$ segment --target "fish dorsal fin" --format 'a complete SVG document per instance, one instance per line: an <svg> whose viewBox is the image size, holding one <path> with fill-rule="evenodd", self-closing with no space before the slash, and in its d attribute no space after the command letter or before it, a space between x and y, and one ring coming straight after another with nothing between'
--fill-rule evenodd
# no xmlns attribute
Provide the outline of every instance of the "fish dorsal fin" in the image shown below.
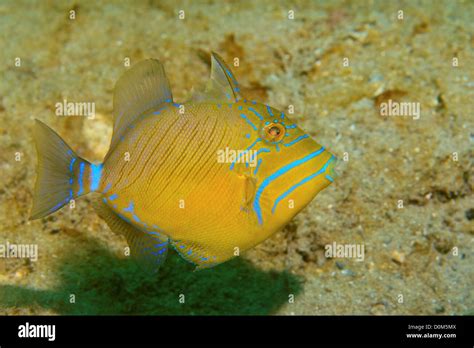
<svg viewBox="0 0 474 348"><path fill-rule="evenodd" d="M147 59L136 64L123 74L116 84L114 94L113 106L114 114L114 120L113 133L110 150L114 149L116 145L131 124L143 114L146 110L157 107L163 103L172 101L172 95L169 83L162 64L157 59Z"/></svg>
<svg viewBox="0 0 474 348"><path fill-rule="evenodd" d="M240 89L238 83L231 70L223 60L216 52L212 52L211 57L211 76L203 93L198 93L194 96L194 100L221 102L234 102L240 99L242 99L240 95Z"/></svg>

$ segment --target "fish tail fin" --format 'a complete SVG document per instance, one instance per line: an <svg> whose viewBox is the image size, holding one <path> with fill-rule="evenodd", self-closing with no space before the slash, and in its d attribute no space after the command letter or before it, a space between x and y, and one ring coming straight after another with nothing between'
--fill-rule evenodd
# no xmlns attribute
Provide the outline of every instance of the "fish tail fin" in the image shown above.
<svg viewBox="0 0 474 348"><path fill-rule="evenodd" d="M89 162L76 155L57 133L39 120L35 120L34 135L38 157L37 164L37 178L34 192L33 203L30 219L36 219L41 218L50 214L61 208L73 199L99 189L101 176L102 164L96 165Z"/></svg>

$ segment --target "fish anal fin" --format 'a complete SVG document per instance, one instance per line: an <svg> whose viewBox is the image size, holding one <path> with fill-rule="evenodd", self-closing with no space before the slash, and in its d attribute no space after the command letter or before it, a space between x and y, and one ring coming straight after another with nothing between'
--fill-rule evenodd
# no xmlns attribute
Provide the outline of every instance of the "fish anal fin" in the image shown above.
<svg viewBox="0 0 474 348"><path fill-rule="evenodd" d="M226 256L222 255L218 255L208 248L199 243L195 242L182 240L174 241L172 239L171 243L173 247L176 251L182 258L196 266L195 271L213 267L223 262L232 257L232 255Z"/></svg>
<svg viewBox="0 0 474 348"><path fill-rule="evenodd" d="M113 135L109 152L113 150L116 145L131 124L141 116L147 110L157 107L163 103L172 100L172 95L169 83L165 73L163 65L157 59L149 59L140 62L134 65L121 76L115 86L113 103L114 115Z"/></svg>
<svg viewBox="0 0 474 348"><path fill-rule="evenodd" d="M148 270L153 271L157 271L163 263L165 261L169 245L169 238L165 234L155 231L144 231L130 224L119 216L104 202L101 199L93 200L93 205L98 215L104 220L114 233L125 237L130 248L130 255Z"/></svg>

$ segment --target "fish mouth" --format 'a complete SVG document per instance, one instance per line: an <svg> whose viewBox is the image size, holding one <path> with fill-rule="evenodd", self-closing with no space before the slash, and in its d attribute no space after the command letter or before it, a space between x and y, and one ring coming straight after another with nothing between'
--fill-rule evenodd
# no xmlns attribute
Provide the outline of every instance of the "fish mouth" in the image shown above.
<svg viewBox="0 0 474 348"><path fill-rule="evenodd" d="M333 169L332 169L336 158L323 147L321 148L287 164L280 168L264 179L258 187L255 196L253 204L253 208L258 218L259 224L263 224L263 220L260 201L263 193L274 181L301 166L311 162L314 159L318 159L319 164L322 156L325 157L323 164L319 166L316 170L310 171L309 174L300 179L295 183L280 194L274 199L271 211L273 214L281 201L297 189L319 177L324 176L326 185L312 185L316 187L309 191L314 191L314 195L310 195L311 199L322 189L331 183L334 179L332 175Z"/></svg>

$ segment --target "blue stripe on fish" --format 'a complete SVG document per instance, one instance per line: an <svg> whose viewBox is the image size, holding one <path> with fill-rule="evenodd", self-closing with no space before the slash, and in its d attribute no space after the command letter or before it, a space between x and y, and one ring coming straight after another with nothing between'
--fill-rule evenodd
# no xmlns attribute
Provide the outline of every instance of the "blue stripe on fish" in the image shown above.
<svg viewBox="0 0 474 348"><path fill-rule="evenodd" d="M256 131L257 131L257 127L248 119L246 115L242 113L242 114L239 115L243 118L244 118L249 125L253 127L252 128Z"/></svg>
<svg viewBox="0 0 474 348"><path fill-rule="evenodd" d="M269 105L266 105L267 111L268 112L270 116L274 116Z"/></svg>
<svg viewBox="0 0 474 348"><path fill-rule="evenodd" d="M253 147L258 142L262 140L261 138L257 138L243 153L240 153L238 157L231 163L230 170L233 170L234 167L236 162ZM248 162L247 165L248 167Z"/></svg>
<svg viewBox="0 0 474 348"><path fill-rule="evenodd" d="M310 137L306 134L301 136L300 136L295 139L292 141L288 143L284 143L282 144L286 147L288 147L295 144L296 143L304 139L308 138Z"/></svg>
<svg viewBox="0 0 474 348"><path fill-rule="evenodd" d="M251 107L248 107L248 110L252 112L261 120L263 120L263 116L259 114L256 110Z"/></svg>
<svg viewBox="0 0 474 348"><path fill-rule="evenodd" d="M262 159L258 159L257 165L254 171L254 175L256 175L262 162Z"/></svg>
<svg viewBox="0 0 474 348"><path fill-rule="evenodd" d="M305 178L296 184L291 187L286 191L284 193L277 197L272 208L272 214L273 214L279 202L286 197L297 188L302 185L308 182L314 178L325 172L329 164L334 158L334 156L331 156L331 157L324 165L321 169L309 176Z"/></svg>
<svg viewBox="0 0 474 348"><path fill-rule="evenodd" d="M261 153L264 152L269 153L267 152L271 152L271 150L267 148L262 148L258 150L255 154L255 156L257 156ZM253 160L253 156L251 156L250 159L251 162Z"/></svg>
<svg viewBox="0 0 474 348"><path fill-rule="evenodd" d="M270 183L286 173L292 169L302 164L303 164L317 156L321 154L326 148L322 147L319 150L315 151L300 159L294 161L284 166L263 180L262 184L258 188L254 199L253 208L257 215L259 223L262 224L263 222L261 211L260 202L260 198L262 194L265 189Z"/></svg>
<svg viewBox="0 0 474 348"><path fill-rule="evenodd" d="M73 157L71 160L69 170L70 168L71 173L73 173L73 167L76 160L77 159Z"/></svg>
<svg viewBox="0 0 474 348"><path fill-rule="evenodd" d="M80 166L78 182L79 186L79 190L77 194L77 196L81 195L83 192L83 179L85 163L81 161Z"/></svg>
<svg viewBox="0 0 474 348"><path fill-rule="evenodd" d="M90 188L90 191L96 191L99 187L103 164L91 164L90 168L91 168Z"/></svg>
<svg viewBox="0 0 474 348"><path fill-rule="evenodd" d="M128 207L123 209L123 211L128 212L133 212L134 210L134 205L133 201L130 201L129 205Z"/></svg>

